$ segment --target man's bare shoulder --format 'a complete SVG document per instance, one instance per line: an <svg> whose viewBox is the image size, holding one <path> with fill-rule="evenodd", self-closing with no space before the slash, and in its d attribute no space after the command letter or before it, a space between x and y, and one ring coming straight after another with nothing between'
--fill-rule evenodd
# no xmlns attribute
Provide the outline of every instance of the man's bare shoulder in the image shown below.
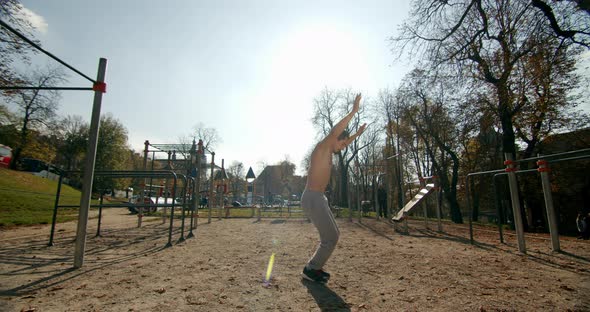
<svg viewBox="0 0 590 312"><path fill-rule="evenodd" d="M314 148L314 151L319 150L325 150L330 149L331 143L331 137L329 136L325 138L318 142Z"/></svg>

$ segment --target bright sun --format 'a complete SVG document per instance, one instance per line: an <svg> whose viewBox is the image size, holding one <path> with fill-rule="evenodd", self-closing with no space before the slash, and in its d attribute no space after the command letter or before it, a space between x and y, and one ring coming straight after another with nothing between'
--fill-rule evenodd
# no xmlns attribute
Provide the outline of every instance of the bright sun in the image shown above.
<svg viewBox="0 0 590 312"><path fill-rule="evenodd" d="M328 24L314 24L297 29L283 38L273 52L270 67L272 85L281 89L285 87L319 90L325 86L339 88L343 87L364 88L369 78L365 49L361 36L354 31Z"/></svg>

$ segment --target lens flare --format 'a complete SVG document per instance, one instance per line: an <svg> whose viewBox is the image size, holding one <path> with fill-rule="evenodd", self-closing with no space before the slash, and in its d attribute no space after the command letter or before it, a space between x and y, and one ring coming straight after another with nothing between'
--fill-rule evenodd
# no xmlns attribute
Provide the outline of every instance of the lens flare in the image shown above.
<svg viewBox="0 0 590 312"><path fill-rule="evenodd" d="M267 269L265 278L264 283L265 286L269 286L270 284L270 280L274 263L275 255L275 253L272 253L270 257Z"/></svg>

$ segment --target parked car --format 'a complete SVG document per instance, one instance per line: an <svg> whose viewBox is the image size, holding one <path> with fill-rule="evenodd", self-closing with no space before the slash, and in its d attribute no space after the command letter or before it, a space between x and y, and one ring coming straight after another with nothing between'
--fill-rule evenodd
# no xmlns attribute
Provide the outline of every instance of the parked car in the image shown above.
<svg viewBox="0 0 590 312"><path fill-rule="evenodd" d="M144 197L143 200L143 212L146 213L160 211L165 208L161 206L156 208L156 203L160 205L168 204L167 208L171 208L172 202L176 207L180 207L182 204L182 202L172 198L158 197ZM133 214L139 213L139 208L141 207L136 206L142 204L141 196L134 195L129 200L128 210Z"/></svg>
<svg viewBox="0 0 590 312"><path fill-rule="evenodd" d="M12 149L6 145L0 144L0 167L8 167L12 158Z"/></svg>

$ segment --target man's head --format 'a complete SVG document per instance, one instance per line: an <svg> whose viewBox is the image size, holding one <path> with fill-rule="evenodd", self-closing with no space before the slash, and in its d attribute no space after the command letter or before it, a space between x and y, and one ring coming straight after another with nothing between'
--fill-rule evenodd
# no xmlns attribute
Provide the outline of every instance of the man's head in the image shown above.
<svg viewBox="0 0 590 312"><path fill-rule="evenodd" d="M334 144L333 149L333 153L337 153L344 149L345 148L347 144L346 144L349 137L349 135L348 131L344 130L337 138L337 139Z"/></svg>

